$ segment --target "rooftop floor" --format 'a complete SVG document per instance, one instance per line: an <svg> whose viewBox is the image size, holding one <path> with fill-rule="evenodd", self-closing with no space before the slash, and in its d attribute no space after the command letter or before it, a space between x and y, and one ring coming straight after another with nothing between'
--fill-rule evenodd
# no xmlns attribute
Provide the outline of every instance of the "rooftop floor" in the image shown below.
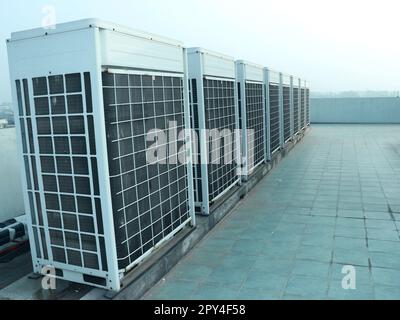
<svg viewBox="0 0 400 320"><path fill-rule="evenodd" d="M379 299L400 299L400 126L387 125L315 125L305 138L276 169L258 185L244 201L223 221L155 287L146 295L146 299ZM342 279L346 276L342 272L343 265L353 265L356 271L356 290L346 290L342 288Z"/></svg>

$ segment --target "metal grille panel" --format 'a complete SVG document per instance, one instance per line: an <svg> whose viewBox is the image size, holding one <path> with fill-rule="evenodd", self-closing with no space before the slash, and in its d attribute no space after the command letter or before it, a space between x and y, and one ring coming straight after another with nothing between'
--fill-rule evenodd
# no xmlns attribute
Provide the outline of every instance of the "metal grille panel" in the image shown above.
<svg viewBox="0 0 400 320"><path fill-rule="evenodd" d="M279 102L280 104L279 97L279 85L270 85L269 89L270 99L270 131L271 129L270 138L270 148L271 152L275 151L279 148L280 144L280 121Z"/></svg>
<svg viewBox="0 0 400 320"><path fill-rule="evenodd" d="M99 190L95 140L95 133L89 72L36 78L32 79L33 94L29 90L28 80L16 81L24 162L26 174L29 204L34 246L37 258L61 269L107 271L101 206Z"/></svg>
<svg viewBox="0 0 400 320"><path fill-rule="evenodd" d="M202 181L201 160L199 135L199 114L198 105L197 84L197 80L192 78L189 82L189 91L190 93L189 98L191 117L191 121L192 129L196 131L196 136L192 138L195 145L192 149L193 159L193 178L194 182L193 185L194 197L194 201L197 205L203 201L202 188ZM196 212L200 213L201 209L196 205Z"/></svg>
<svg viewBox="0 0 400 320"><path fill-rule="evenodd" d="M301 116L300 122L301 126L301 129L305 127L306 123L305 122L306 107L305 96L305 89L301 89L301 99L300 103L301 107L301 112L300 116Z"/></svg>
<svg viewBox="0 0 400 320"><path fill-rule="evenodd" d="M205 109L206 129L211 130L217 129L220 136L216 139L210 136L211 147L209 149L208 181L209 185L209 200L212 201L238 181L237 171L236 156L237 152L234 137L235 130L237 129L236 120L236 113L234 83L233 81L216 80L204 79L204 97ZM231 135L225 138L222 138L223 129Z"/></svg>
<svg viewBox="0 0 400 320"><path fill-rule="evenodd" d="M298 88L294 88L293 91L293 101L294 109L293 107L294 117L294 133L297 134L300 128L299 125L299 119L300 113L299 115L300 110L299 105L299 90Z"/></svg>
<svg viewBox="0 0 400 320"><path fill-rule="evenodd" d="M307 123L306 123L307 125L310 124L310 89L306 89L306 119Z"/></svg>
<svg viewBox="0 0 400 320"><path fill-rule="evenodd" d="M246 98L247 130L252 129L253 133L248 135L248 168L249 172L253 171L257 165L264 161L265 155L265 133L264 123L265 125L264 116L264 103L263 84L245 82Z"/></svg>
<svg viewBox="0 0 400 320"><path fill-rule="evenodd" d="M184 117L183 77L164 75L163 76L116 74L104 72L103 79L107 138L112 197L119 268L123 268L136 263L139 259L176 230L189 221L188 186L187 166L177 159L185 159L185 152L180 143L174 148L164 145L168 152L158 155L158 164L152 164L147 161L146 151L155 143L146 141L146 133L155 129L167 131L171 144L178 138L173 133L178 133L185 128Z"/></svg>
<svg viewBox="0 0 400 320"><path fill-rule="evenodd" d="M283 86L283 102L284 122L284 137L285 141L289 140L291 131L290 124L290 87Z"/></svg>

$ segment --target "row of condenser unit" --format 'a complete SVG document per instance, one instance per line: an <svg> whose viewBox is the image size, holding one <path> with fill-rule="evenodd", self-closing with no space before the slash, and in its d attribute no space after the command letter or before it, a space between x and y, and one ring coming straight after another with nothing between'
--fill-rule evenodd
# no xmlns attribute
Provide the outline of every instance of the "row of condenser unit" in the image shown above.
<svg viewBox="0 0 400 320"><path fill-rule="evenodd" d="M16 107L25 203L34 271L41 274L46 266L53 266L55 277L118 291L126 274L185 227L195 225L195 213L210 214L214 204L223 201L229 191L248 179L260 165L268 161L293 137L309 125L309 90L305 81L266 69L260 66L201 49L186 49L180 42L95 20L86 20L59 25L54 29L38 29L14 33L8 43L10 70L14 100Z"/></svg>

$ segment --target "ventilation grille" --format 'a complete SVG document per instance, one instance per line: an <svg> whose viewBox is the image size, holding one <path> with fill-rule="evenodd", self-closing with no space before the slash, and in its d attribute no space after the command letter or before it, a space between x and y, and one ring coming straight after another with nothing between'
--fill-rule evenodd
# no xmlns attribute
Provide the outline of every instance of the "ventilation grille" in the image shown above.
<svg viewBox="0 0 400 320"><path fill-rule="evenodd" d="M192 78L189 82L189 98L191 117L191 121L192 129L196 131L196 135L192 137L193 139L194 147L192 148L193 160L193 177L194 181L193 185L194 195L194 200L196 204L196 213L201 213L201 209L198 204L202 203L203 199L202 192L202 183L201 160L199 135L199 114L198 105L197 84L197 80Z"/></svg>
<svg viewBox="0 0 400 320"><path fill-rule="evenodd" d="M204 79L204 91L205 109L206 129L211 130L217 129L219 137L210 137L208 174L209 190L209 199L211 202L226 190L238 181L236 162L236 157L237 151L234 136L236 128L236 119L235 94L234 87L235 83L231 81L216 80ZM223 138L224 131L231 134Z"/></svg>
<svg viewBox="0 0 400 320"><path fill-rule="evenodd" d="M301 116L300 122L301 128L304 128L305 126L305 116L306 112L305 107L306 109L305 94L305 89L301 89L301 102L300 100L301 106L301 111L300 118Z"/></svg>
<svg viewBox="0 0 400 320"><path fill-rule="evenodd" d="M293 91L293 101L294 109L293 107L294 117L294 133L297 134L300 128L299 127L299 110L300 112L299 105L299 90L298 88L294 88Z"/></svg>
<svg viewBox="0 0 400 320"><path fill-rule="evenodd" d="M279 97L279 85L270 85L269 89L270 99L270 128L271 132L270 141L270 147L271 153L277 150L280 146L280 121L279 102L280 104Z"/></svg>
<svg viewBox="0 0 400 320"><path fill-rule="evenodd" d="M242 120L242 101L241 94L242 96L241 89L241 84L239 81L237 84L237 90L239 111L239 129L241 130L243 129Z"/></svg>
<svg viewBox="0 0 400 320"><path fill-rule="evenodd" d="M104 99L110 175L118 260L121 269L137 262L141 257L189 220L187 166L177 159L186 159L182 141L175 147L173 146L177 139L173 132L180 133L185 127L184 120L183 78L174 76L135 75L103 73ZM146 142L146 133L155 129L165 131L172 145L158 144L158 164L148 163L146 153L155 142Z"/></svg>
<svg viewBox="0 0 400 320"><path fill-rule="evenodd" d="M265 133L264 123L265 125L264 116L264 105L263 84L253 83L245 83L246 99L247 128L253 130L252 134L248 133L248 169L250 173L254 170L256 166L263 162L265 157L265 138L264 131Z"/></svg>
<svg viewBox="0 0 400 320"><path fill-rule="evenodd" d="M307 123L306 123L307 125L310 124L310 90L308 89L306 89L306 119Z"/></svg>
<svg viewBox="0 0 400 320"><path fill-rule="evenodd" d="M283 86L283 102L284 122L284 137L285 141L289 140L290 138L290 91L290 87Z"/></svg>
<svg viewBox="0 0 400 320"><path fill-rule="evenodd" d="M28 84L28 80L16 81L18 105L29 202L35 248L37 257L60 269L86 269L107 271L104 236L99 188L96 154L95 135L90 78L90 73L77 73L36 78L32 79L33 99Z"/></svg>

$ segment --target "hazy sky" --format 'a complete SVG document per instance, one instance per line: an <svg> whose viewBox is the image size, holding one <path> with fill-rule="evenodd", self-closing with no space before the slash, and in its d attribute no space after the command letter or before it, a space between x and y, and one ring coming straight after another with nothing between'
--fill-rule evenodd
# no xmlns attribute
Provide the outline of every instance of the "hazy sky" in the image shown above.
<svg viewBox="0 0 400 320"><path fill-rule="evenodd" d="M58 23L84 18L94 17L108 20L131 27L163 35L183 41L188 46L199 46L231 55L238 59L245 59L308 79L314 91L371 90L400 90L400 42L399 38L400 24L400 4L398 0L369 1L347 0L324 1L316 0L288 1L250 0L116 0L109 1L97 0L55 0L51 1L33 0L0 0L0 101L10 101L7 55L5 41L11 32L40 26L43 18L42 8L47 5L55 5Z"/></svg>

